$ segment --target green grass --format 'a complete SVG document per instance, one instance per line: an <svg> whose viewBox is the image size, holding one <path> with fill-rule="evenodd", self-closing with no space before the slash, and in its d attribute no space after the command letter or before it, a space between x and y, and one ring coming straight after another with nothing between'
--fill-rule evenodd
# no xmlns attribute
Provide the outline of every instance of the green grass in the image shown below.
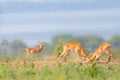
<svg viewBox="0 0 120 80"><path fill-rule="evenodd" d="M120 80L120 64L110 65L103 65L103 64L101 65L94 62L91 64L87 65L83 65L80 63L72 63L58 64L54 67L50 67L46 66L38 68L36 68L35 69L34 64L28 64L30 65L24 64L23 65L23 66L14 65L14 67L12 65L13 64L8 64L8 62L12 62L16 59L11 59L7 58L7 59L8 60L6 64L2 63L5 61L7 61L3 59L0 59L0 80ZM9 67L11 66L12 66L13 67Z"/></svg>

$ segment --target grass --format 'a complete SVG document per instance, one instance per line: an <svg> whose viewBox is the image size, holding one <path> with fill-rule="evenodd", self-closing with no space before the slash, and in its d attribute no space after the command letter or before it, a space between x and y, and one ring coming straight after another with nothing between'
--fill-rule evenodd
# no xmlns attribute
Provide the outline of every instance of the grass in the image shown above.
<svg viewBox="0 0 120 80"><path fill-rule="evenodd" d="M119 80L120 78L119 73L120 75L120 64L110 65L104 65L98 64L95 62L94 62L91 64L87 65L83 65L80 63L72 63L68 62L63 64L59 64L59 63L55 66L53 67L45 66L37 68L33 67L35 66L31 61L27 61L31 63L31 64L22 63L24 64L20 65L20 63L16 63L18 64L15 63L20 60L16 59L12 59L7 57L8 58L4 58L0 59L0 80ZM24 63L24 60L23 61Z"/></svg>

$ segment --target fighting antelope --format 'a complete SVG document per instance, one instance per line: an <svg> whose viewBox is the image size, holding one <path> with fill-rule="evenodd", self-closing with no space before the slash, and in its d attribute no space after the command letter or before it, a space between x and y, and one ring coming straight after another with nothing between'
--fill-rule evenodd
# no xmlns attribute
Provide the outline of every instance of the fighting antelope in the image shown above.
<svg viewBox="0 0 120 80"><path fill-rule="evenodd" d="M87 61L85 62L90 62L94 60L97 60L98 61L100 57L104 54L107 54L109 56L108 61L109 63L112 57L112 60L113 58L114 60L113 55L110 50L110 49L112 45L108 43L104 43L100 45L97 50L93 53L91 57L87 58Z"/></svg>
<svg viewBox="0 0 120 80"><path fill-rule="evenodd" d="M69 52L73 51L78 54L82 62L82 60L81 55L84 59L84 61L87 56L87 54L85 50L80 43L76 42L69 42L64 45L63 46L63 51L59 57L58 58L57 60L58 62L62 59L60 58L64 58L65 61L65 58L68 54Z"/></svg>

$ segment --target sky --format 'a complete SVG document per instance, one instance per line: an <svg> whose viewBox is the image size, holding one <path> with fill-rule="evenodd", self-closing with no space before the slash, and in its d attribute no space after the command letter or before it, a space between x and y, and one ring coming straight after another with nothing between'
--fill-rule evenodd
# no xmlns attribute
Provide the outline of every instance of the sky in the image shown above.
<svg viewBox="0 0 120 80"><path fill-rule="evenodd" d="M1 40L5 38L9 39L12 39L19 38L22 36L26 35L25 38L28 34L28 38L30 41L31 37L30 34L39 34L43 36L42 38L46 39L53 37L54 35L68 33L66 34L80 35L84 35L88 34L99 35L105 37L110 37L117 34L119 35L120 33L120 1L118 0L0 0L0 34L2 37L0 38ZM37 35L36 38L32 40L36 40L35 41L39 39ZM17 37L15 36L14 38L14 35L18 35ZM32 35L32 37L34 36L36 35Z"/></svg>

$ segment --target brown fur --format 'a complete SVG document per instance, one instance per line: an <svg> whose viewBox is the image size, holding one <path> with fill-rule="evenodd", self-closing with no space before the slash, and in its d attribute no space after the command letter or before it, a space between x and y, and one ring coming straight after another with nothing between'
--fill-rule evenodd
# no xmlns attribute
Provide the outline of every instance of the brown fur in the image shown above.
<svg viewBox="0 0 120 80"><path fill-rule="evenodd" d="M109 56L108 61L109 63L112 57L112 60L113 58L114 60L113 55L110 50L110 49L112 45L108 43L104 43L102 44L98 47L98 48L93 54L90 58L88 58L86 62L90 62L94 60L94 59L99 60L99 58L102 56L100 55L107 54Z"/></svg>
<svg viewBox="0 0 120 80"><path fill-rule="evenodd" d="M30 54L34 54L36 57L37 58L39 54L43 49L44 45L43 43L40 43L40 47L38 48L26 48L25 50L26 54L26 58L28 58Z"/></svg>
<svg viewBox="0 0 120 80"><path fill-rule="evenodd" d="M60 53L62 54L58 57L57 61L60 61L61 58L64 58L65 60L65 58L70 51L74 51L76 53L80 56L85 57L83 58L87 57L87 53L86 52L80 43L76 42L70 42L66 43L63 47L63 53ZM81 60L82 60L82 59L81 58Z"/></svg>

